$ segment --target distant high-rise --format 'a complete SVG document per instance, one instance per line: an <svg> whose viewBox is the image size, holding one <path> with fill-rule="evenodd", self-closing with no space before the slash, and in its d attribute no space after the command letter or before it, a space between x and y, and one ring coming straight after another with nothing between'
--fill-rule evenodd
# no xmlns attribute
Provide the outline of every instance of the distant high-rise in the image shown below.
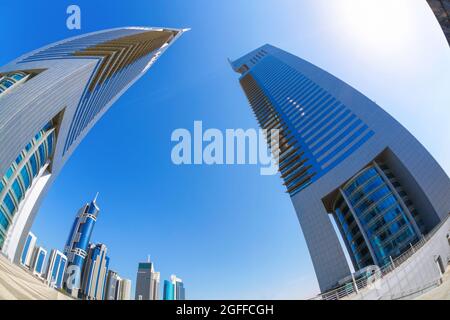
<svg viewBox="0 0 450 320"><path fill-rule="evenodd" d="M46 250L42 247L36 247L34 251L34 252L31 265L31 269L34 275L39 276L37 277L42 277L44 273L45 261L45 260L47 256L47 250Z"/></svg>
<svg viewBox="0 0 450 320"><path fill-rule="evenodd" d="M107 276L105 292L105 300L119 300L118 298L120 290L120 285L121 279L119 275L115 271L111 270L109 270Z"/></svg>
<svg viewBox="0 0 450 320"><path fill-rule="evenodd" d="M57 289L62 288L63 280L64 273L67 265L67 257L61 252L55 249L52 249L48 262L47 266L46 279L49 286Z"/></svg>
<svg viewBox="0 0 450 320"><path fill-rule="evenodd" d="M29 269L31 265L31 260L33 255L36 243L37 238L36 237L32 232L29 232L24 246L23 249L21 257L21 264Z"/></svg>
<svg viewBox="0 0 450 320"><path fill-rule="evenodd" d="M181 279L177 278L175 275L171 275L170 280L165 280L164 283L164 290L163 299L166 300L185 300L185 290L184 285Z"/></svg>
<svg viewBox="0 0 450 320"><path fill-rule="evenodd" d="M440 24L450 46L450 0L427 0L427 1L434 13L437 19Z"/></svg>
<svg viewBox="0 0 450 320"><path fill-rule="evenodd" d="M291 54L270 45L264 45L230 64L241 75L239 80L261 128L268 130L267 137L273 152L279 153L279 171L293 203L305 237L321 290L325 291L336 286L341 279L351 274L344 252L346 247L354 268L359 270L372 265L384 266L407 250L420 239L447 218L450 211L450 178L422 145L399 123L375 103L356 90L327 72ZM345 249L341 245L330 218L334 219L344 242ZM273 139L271 130L277 130L279 139Z"/></svg>
<svg viewBox="0 0 450 320"><path fill-rule="evenodd" d="M163 300L175 300L175 289L174 285L171 281L167 280L164 280L163 293Z"/></svg>
<svg viewBox="0 0 450 320"><path fill-rule="evenodd" d="M186 30L177 29L138 27L123 27L80 35L54 43L25 54L4 66L0 67L0 249L7 258L18 264L29 231L43 198L69 158L97 122L109 109L137 80L143 76L162 55ZM122 131L127 128L125 123Z"/></svg>
<svg viewBox="0 0 450 320"><path fill-rule="evenodd" d="M131 280L121 278L115 271L109 270L107 277L105 293L105 300L131 300Z"/></svg>
<svg viewBox="0 0 450 320"><path fill-rule="evenodd" d="M89 249L87 258L84 264L82 275L82 280L81 295L78 297L88 300L103 300L105 292L108 268L109 268L109 258L107 255L107 247L103 244L92 244Z"/></svg>
<svg viewBox="0 0 450 320"><path fill-rule="evenodd" d="M119 288L117 298L117 300L131 300L131 280L127 279L121 279L119 283Z"/></svg>
<svg viewBox="0 0 450 320"><path fill-rule="evenodd" d="M69 283L65 283L65 289L75 297L78 297L78 292L81 286L82 273L85 261L88 254L88 250L91 236L100 210L96 203L97 196L89 203L87 203L79 210L71 229L64 251L64 252L68 258L69 265L65 277L65 282L71 282Z"/></svg>
<svg viewBox="0 0 450 320"><path fill-rule="evenodd" d="M135 300L159 300L160 272L155 272L153 264L150 261L146 262L139 263L137 275L135 295Z"/></svg>
<svg viewBox="0 0 450 320"><path fill-rule="evenodd" d="M185 300L185 291L184 284L182 281L182 280L177 278L175 283L175 299L178 300Z"/></svg>

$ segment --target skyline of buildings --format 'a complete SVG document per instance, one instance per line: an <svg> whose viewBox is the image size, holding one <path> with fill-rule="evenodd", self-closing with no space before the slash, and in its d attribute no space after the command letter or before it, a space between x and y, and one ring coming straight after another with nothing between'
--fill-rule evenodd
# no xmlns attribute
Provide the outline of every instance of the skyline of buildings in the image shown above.
<svg viewBox="0 0 450 320"><path fill-rule="evenodd" d="M380 149L377 154L369 150L373 158L364 163L356 170L354 166L343 173L338 171L348 159L353 158L360 148L365 148L379 134L368 121L358 122L358 114L346 105L324 104L335 98L340 98L321 91L316 87L301 87L308 78L297 81L298 89L303 88L307 99L314 96L314 100L297 101L293 95L287 97L290 106L281 107L292 122L308 117L308 113L296 106L301 104L323 108L319 112L330 111L329 117L320 119L320 123L305 123L301 126L309 134L323 125L323 131L316 132L316 136L327 136L328 140L311 144L312 138L293 137L286 133L282 138L282 144L289 147L284 150L283 179L292 198L296 198L328 175L340 181L339 186L316 188L312 198L318 196L328 216L333 218L340 232L337 239L341 236L354 268L359 270L373 264L384 265L399 255L433 229L443 218L448 206L435 199L448 196L433 190L421 190L425 184L422 172L419 178L423 181L415 182L416 174L401 161L407 157L405 151L401 157L388 148ZM37 205L64 163L84 136L110 105L106 101L104 106L95 106L97 98L107 94L108 90L99 88L112 82L108 73L101 75L97 68L97 80L94 71L85 92L81 96L80 105L68 111L75 111L69 127L62 110L48 121L33 138L28 134L29 143L25 149L15 149L20 151L19 156L8 163L8 169L1 180L0 191L0 246L11 260L19 259L27 268L32 268L36 240L24 231L30 230ZM0 99L16 93L46 72L40 69L39 63L50 59L57 45L24 57L20 62L35 69L25 70L6 70L0 78ZM83 260L91 253L98 268L92 275L98 275L94 282L106 289L109 275L106 251L106 246L89 244L89 239L83 253L72 243L69 250L64 249L67 261L61 256L59 262L54 264L58 274L72 263L84 268ZM99 66L107 68L106 57L111 44L109 40L77 50L73 55L90 59L100 51L103 58L99 58ZM151 270L150 289L149 297L159 298L160 274ZM284 129L291 126L282 124L283 117L275 114L283 112L267 106L264 111L273 116L269 121L277 122ZM59 140L67 134L58 166L53 163ZM145 41L137 33L121 37L124 43ZM339 143L339 139L346 139L350 142L339 151L336 146L334 151L326 150L326 146ZM257 53L251 62L256 65L263 65L267 52L262 51ZM424 154L434 176L425 182L441 176L434 162ZM329 165L329 173L321 161L325 159L330 160L334 157L337 162ZM301 221L312 224L319 221L310 216L305 219L297 212ZM246 85L249 92L262 84L248 81ZM163 51L157 51L145 67L144 72ZM319 237L312 237L322 249L327 247ZM167 281L169 298L171 281L164 280L164 298ZM121 66L112 67L110 73L120 72ZM262 91L271 100L270 92L274 87ZM182 294L177 292L175 280L172 297ZM342 275L333 275L333 281L328 278L325 282L332 282ZM97 246L104 255L94 255ZM340 270L348 273L343 264L338 263ZM90 297L97 299L100 292L96 291ZM56 286L60 279L57 275L53 280ZM330 236L333 244L337 243L336 238ZM336 254L342 256L344 252L337 250ZM336 132L326 131L333 126ZM267 115L259 113L259 120ZM254 71L252 67L242 73ZM318 160L315 167L311 159ZM296 138L303 141L291 143ZM180 280L180 289L185 290ZM90 108L87 113L82 107ZM336 247L330 246L330 253ZM110 91L117 89L111 85ZM90 118L93 113L99 116ZM7 130L15 131L6 125ZM352 145L351 139L358 142ZM435 194L431 200L429 194ZM303 209L306 205L297 205ZM81 72L75 76L82 77ZM21 244L25 250L20 251Z"/></svg>
<svg viewBox="0 0 450 320"><path fill-rule="evenodd" d="M97 196L92 201L81 207L76 216L63 252L53 248L46 262L47 250L41 246L37 246L37 237L31 232L27 235L27 240L21 255L21 265L37 277L43 280L51 287L64 290L67 294L76 299L91 300L131 300L132 281L121 277L118 272L109 269L110 259L108 255L107 245L99 243L95 244L90 242L94 226L100 210L96 202ZM164 287L164 296L160 296L160 273L154 271L153 263L139 263L138 270L137 282L141 291L138 293L138 285L136 285L136 300L185 300L185 291L183 282L173 274L170 278L171 291L170 299L166 299L166 287ZM75 275L68 269L72 266L81 268L79 284L79 289L65 282L71 281L70 277ZM84 248L83 243L87 243L86 256L82 256L78 253ZM71 255L74 251L79 254Z"/></svg>
<svg viewBox="0 0 450 320"><path fill-rule="evenodd" d="M129 27L105 30L74 37L51 44L26 54L0 68L0 147L3 151L0 155L0 224L0 250L12 262L19 263L22 250L41 201L67 161L90 130L120 96L149 69L171 44L187 30L156 28ZM71 256L77 253L70 253L72 260L82 260L83 253L77 258Z"/></svg>
<svg viewBox="0 0 450 320"><path fill-rule="evenodd" d="M340 281L351 274L344 251L348 253L355 271L374 265L383 267L408 249L447 218L450 211L450 178L421 144L406 129L379 106L359 92L334 76L302 59L271 45L264 45L231 63L234 70L241 74L239 81L261 128L268 130L267 140L273 151L279 151L279 170L298 217L310 254L319 284L322 292L335 288ZM272 145L271 129L279 129L279 144ZM335 232L331 218L335 219L340 235ZM345 245L341 246L339 236Z"/></svg>

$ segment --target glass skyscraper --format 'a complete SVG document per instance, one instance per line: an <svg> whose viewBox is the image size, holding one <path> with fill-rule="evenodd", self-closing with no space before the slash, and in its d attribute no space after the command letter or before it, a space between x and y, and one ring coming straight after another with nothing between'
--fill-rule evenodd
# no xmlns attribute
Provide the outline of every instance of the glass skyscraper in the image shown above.
<svg viewBox="0 0 450 320"><path fill-rule="evenodd" d="M176 275L172 275L169 280L165 280L164 283L163 300L185 300L185 290L183 281L175 276Z"/></svg>
<svg viewBox="0 0 450 320"><path fill-rule="evenodd" d="M175 290L174 285L171 281L167 280L164 280L163 296L163 300L175 300Z"/></svg>
<svg viewBox="0 0 450 320"><path fill-rule="evenodd" d="M447 217L450 210L450 181L447 175L427 151L407 130L375 103L347 84L321 69L297 57L270 45L265 45L231 63L234 70L242 75L239 80L261 128L268 130L267 139L273 150L279 153L279 171L296 210L311 256L321 290L325 291L337 285L338 281L351 273L339 240L340 235L356 271L371 265L383 266L403 252ZM271 129L277 129L279 133L279 143L272 142ZM335 232L330 217L335 220L339 234Z"/></svg>
<svg viewBox="0 0 450 320"><path fill-rule="evenodd" d="M78 297L78 291L81 285L81 280L84 264L87 257L90 243L90 239L100 210L96 203L97 195L91 202L84 205L79 211L76 217L69 235L64 251L65 254L68 258L68 272L65 277L65 282L71 280L70 283L65 283L65 289L76 297Z"/></svg>
<svg viewBox="0 0 450 320"><path fill-rule="evenodd" d="M186 30L176 29L136 27L124 27L87 34L60 41L28 53L0 68L0 249L5 256L16 263L20 263L20 257L33 221L42 199L70 156L95 124L121 95L142 76L181 35Z"/></svg>

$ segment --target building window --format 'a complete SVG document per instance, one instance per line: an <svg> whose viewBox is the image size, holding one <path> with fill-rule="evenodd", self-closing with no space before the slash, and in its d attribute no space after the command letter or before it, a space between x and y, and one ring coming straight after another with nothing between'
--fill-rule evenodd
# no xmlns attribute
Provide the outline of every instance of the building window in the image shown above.
<svg viewBox="0 0 450 320"><path fill-rule="evenodd" d="M413 224L418 223L413 219L408 218L413 216L394 186L390 183L390 179L384 174L385 165L379 166L374 162L355 176L340 189L340 193L336 200L334 207L334 213L335 219L346 243L357 269L361 269L371 264L382 266L390 262L391 257L394 258L406 250L411 244L419 240L420 234Z"/></svg>
<svg viewBox="0 0 450 320"><path fill-rule="evenodd" d="M3 177L0 180L0 248L2 247L8 228L12 221L18 209L21 202L25 197L27 191L31 186L38 173L50 160L54 149L55 137L55 130L51 121L42 129L38 132L32 140L19 154L15 160L10 166Z"/></svg>

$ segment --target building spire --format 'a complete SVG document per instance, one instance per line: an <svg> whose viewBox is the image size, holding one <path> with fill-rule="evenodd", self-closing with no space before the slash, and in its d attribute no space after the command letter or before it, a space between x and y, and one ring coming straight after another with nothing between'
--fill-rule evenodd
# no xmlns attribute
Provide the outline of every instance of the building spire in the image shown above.
<svg viewBox="0 0 450 320"><path fill-rule="evenodd" d="M98 197L99 193L100 192L97 192L94 198L93 202L95 203Z"/></svg>

